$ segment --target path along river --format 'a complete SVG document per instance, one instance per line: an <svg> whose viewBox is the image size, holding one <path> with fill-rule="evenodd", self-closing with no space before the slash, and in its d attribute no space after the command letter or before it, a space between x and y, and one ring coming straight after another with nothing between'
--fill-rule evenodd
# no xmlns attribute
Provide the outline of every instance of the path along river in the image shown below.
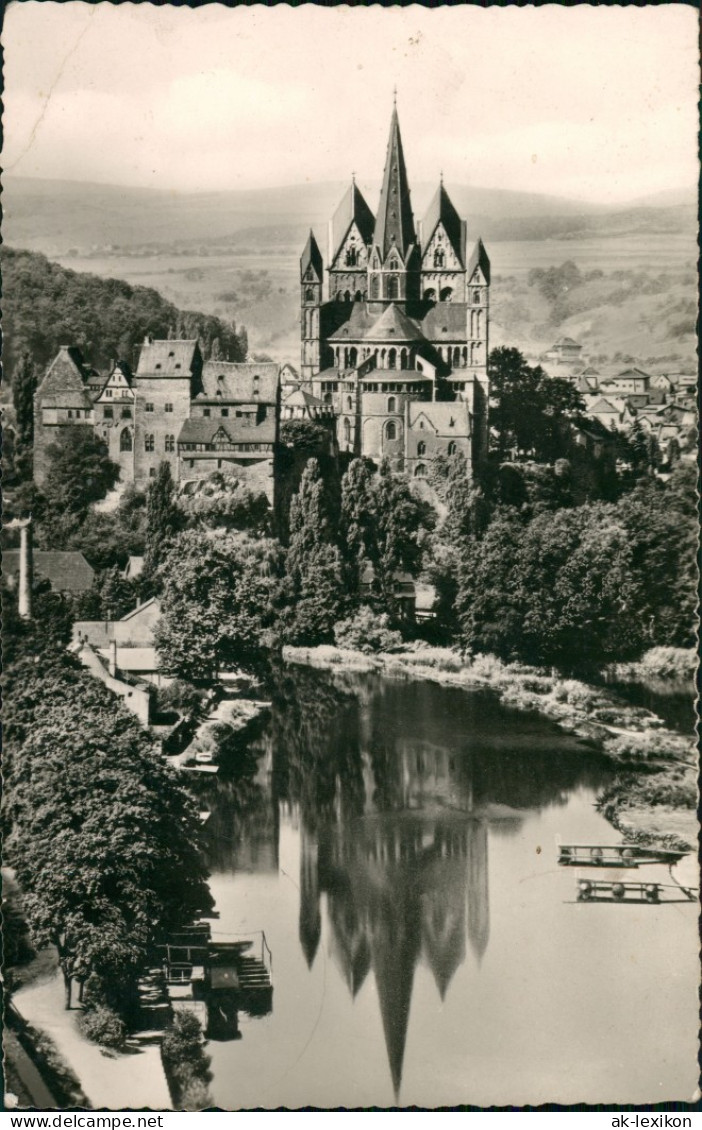
<svg viewBox="0 0 702 1130"><path fill-rule="evenodd" d="M240 1040L209 1042L215 1102L223 1107L537 1104L543 1102L640 1103L691 1099L697 1083L697 903L678 901L663 905L576 902L574 870L556 867L556 842L616 844L621 837L595 810L594 799L610 771L585 748L542 718L505 708L489 693L393 679L376 674L331 674L289 666L279 676L271 712L254 735L221 751L220 776L202 786L211 815L208 825L211 883L220 917L213 924L214 936L264 930L273 954L273 1011L263 1018L240 1017ZM644 876L670 882L666 868L648 870Z"/></svg>

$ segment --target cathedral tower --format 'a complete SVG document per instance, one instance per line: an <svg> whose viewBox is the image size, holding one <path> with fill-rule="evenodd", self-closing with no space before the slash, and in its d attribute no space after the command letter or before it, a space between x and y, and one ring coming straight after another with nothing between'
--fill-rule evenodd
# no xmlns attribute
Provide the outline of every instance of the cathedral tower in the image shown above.
<svg viewBox="0 0 702 1130"><path fill-rule="evenodd" d="M313 232L311 229L300 262L301 298L301 374L304 379L309 379L320 370L321 353L320 310L322 302L323 260Z"/></svg>
<svg viewBox="0 0 702 1130"><path fill-rule="evenodd" d="M403 151L397 109L394 105L393 110L380 199L372 240L368 273L368 298L370 302L412 301L419 297L418 253L408 180Z"/></svg>
<svg viewBox="0 0 702 1130"><path fill-rule="evenodd" d="M430 302L448 302L465 303L467 222L460 218L444 187L443 178L420 226L422 251L421 266L421 290L423 300Z"/></svg>
<svg viewBox="0 0 702 1130"><path fill-rule="evenodd" d="M363 301L367 296L368 247L373 237L374 217L354 179L329 224L329 298L340 302Z"/></svg>

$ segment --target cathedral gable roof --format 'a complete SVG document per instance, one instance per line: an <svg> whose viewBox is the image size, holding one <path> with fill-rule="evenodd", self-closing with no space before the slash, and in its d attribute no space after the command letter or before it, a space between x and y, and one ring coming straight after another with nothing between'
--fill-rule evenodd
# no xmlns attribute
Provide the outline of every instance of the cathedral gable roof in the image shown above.
<svg viewBox="0 0 702 1130"><path fill-rule="evenodd" d="M373 326L376 319L368 313L367 305L362 302L355 302L352 306L350 316L347 321L341 324L334 332L330 334L328 340L332 341L355 340L360 340L364 338L367 331Z"/></svg>
<svg viewBox="0 0 702 1130"><path fill-rule="evenodd" d="M349 232L351 226L355 223L362 239L365 244L370 244L373 238L374 222L374 217L366 201L354 181L345 194L335 212L332 221L332 245L330 249L330 261L334 260Z"/></svg>
<svg viewBox="0 0 702 1130"><path fill-rule="evenodd" d="M466 305L462 303L450 303L442 302L435 305L429 310L422 320L422 330L428 340L437 342L446 341L465 341L467 337L467 314Z"/></svg>
<svg viewBox="0 0 702 1130"><path fill-rule="evenodd" d="M313 268L312 269L320 282L323 278L323 262L321 253L313 232L310 228L309 236L301 257L300 266L301 277L303 279L309 267Z"/></svg>
<svg viewBox="0 0 702 1130"><path fill-rule="evenodd" d="M389 138L380 199L373 238L373 243L379 248L383 261L393 246L397 247L404 260L408 250L416 241L414 221L411 207L409 187L401 139L397 109L393 108Z"/></svg>
<svg viewBox="0 0 702 1130"><path fill-rule="evenodd" d="M422 224L423 246L427 248L441 222L452 247L461 265L465 268L465 227L460 218L442 183L441 183L430 204Z"/></svg>
<svg viewBox="0 0 702 1130"><path fill-rule="evenodd" d="M391 303L363 336L366 341L377 341L381 342L390 341L418 342L424 340L424 336L417 323L405 315L395 304Z"/></svg>

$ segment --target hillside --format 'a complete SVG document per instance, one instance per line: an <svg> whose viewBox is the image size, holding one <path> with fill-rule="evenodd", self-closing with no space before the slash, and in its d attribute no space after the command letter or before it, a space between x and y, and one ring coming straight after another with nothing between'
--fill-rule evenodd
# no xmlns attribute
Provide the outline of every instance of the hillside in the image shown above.
<svg viewBox="0 0 702 1130"><path fill-rule="evenodd" d="M88 273L78 273L51 262L42 255L26 251L16 251L6 246L2 252L4 294L3 299L4 365L11 378L18 357L26 349L41 369L52 359L61 344L78 345L92 365L105 366L117 358L132 362L136 348L148 332L159 337L200 337L207 354L217 338L222 355L234 360L243 359L246 351L245 334L213 315L180 310L151 288L132 286L122 280L106 280Z"/></svg>
<svg viewBox="0 0 702 1130"><path fill-rule="evenodd" d="M12 245L57 255L116 252L133 253L150 249L163 253L191 248L194 243L215 248L234 247L251 240L253 231L264 244L299 245L300 233L313 226L324 245L327 223L347 186L342 183L307 184L260 190L189 194L138 188L7 176L3 186L5 238ZM450 184L450 193L459 212L468 218L470 232L494 241L563 238L639 232L659 233L694 230L696 219L695 194L684 204L678 196L652 199L647 205L613 209L558 197ZM437 186L419 183L411 196L416 217L421 218ZM372 209L378 200L379 184L363 185Z"/></svg>
<svg viewBox="0 0 702 1130"><path fill-rule="evenodd" d="M295 363L299 355L299 254L312 225L325 252L328 221L346 186L339 183L303 185L249 192L184 194L132 188L7 177L4 185L5 237L13 245L43 251L67 268L156 290L172 308L203 311L224 321L246 324L252 350ZM458 185L449 187L457 208L469 218L469 238L483 235L493 264L491 345L517 344L535 358L563 332L581 341L588 354L603 361L632 356L650 367L688 367L695 364L696 255L696 204L680 191L662 193L614 210L559 198ZM527 280L534 268L556 268L571 260L584 276L602 273L579 286L569 303L550 303ZM412 197L415 215L421 215L436 186L419 185ZM375 206L378 186L368 186L368 202ZM5 281L12 310L11 279Z"/></svg>

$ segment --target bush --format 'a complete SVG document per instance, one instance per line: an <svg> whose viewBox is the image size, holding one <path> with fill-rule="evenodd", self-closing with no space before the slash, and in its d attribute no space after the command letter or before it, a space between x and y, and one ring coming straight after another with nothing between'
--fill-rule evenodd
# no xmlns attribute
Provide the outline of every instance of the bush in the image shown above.
<svg viewBox="0 0 702 1130"><path fill-rule="evenodd" d="M123 1047L126 1036L126 1029L124 1023L115 1011L106 1006L99 1005L85 1010L79 1019L79 1026L83 1034L90 1040L105 1048L118 1049Z"/></svg>
<svg viewBox="0 0 702 1130"><path fill-rule="evenodd" d="M205 1083L201 1080L197 1079L192 1079L182 1088L181 1099L182 1105L186 1111L199 1111L213 1105L212 1098Z"/></svg>
<svg viewBox="0 0 702 1130"><path fill-rule="evenodd" d="M203 705L205 694L203 690L195 687L185 680L175 679L170 683L158 688L156 698L159 711L164 712L175 710L188 714L196 710Z"/></svg>
<svg viewBox="0 0 702 1130"><path fill-rule="evenodd" d="M397 650L403 643L401 633L389 628L389 618L386 613L378 614L367 606L362 606L354 615L338 622L333 629L337 646L366 653Z"/></svg>
<svg viewBox="0 0 702 1130"><path fill-rule="evenodd" d="M177 1013L172 1024L165 1032L161 1046L162 1059L174 1106L178 1109L199 1110L213 1103L206 1087L212 1077L209 1069L210 1057L204 1052L202 1028L198 1019L191 1013Z"/></svg>

